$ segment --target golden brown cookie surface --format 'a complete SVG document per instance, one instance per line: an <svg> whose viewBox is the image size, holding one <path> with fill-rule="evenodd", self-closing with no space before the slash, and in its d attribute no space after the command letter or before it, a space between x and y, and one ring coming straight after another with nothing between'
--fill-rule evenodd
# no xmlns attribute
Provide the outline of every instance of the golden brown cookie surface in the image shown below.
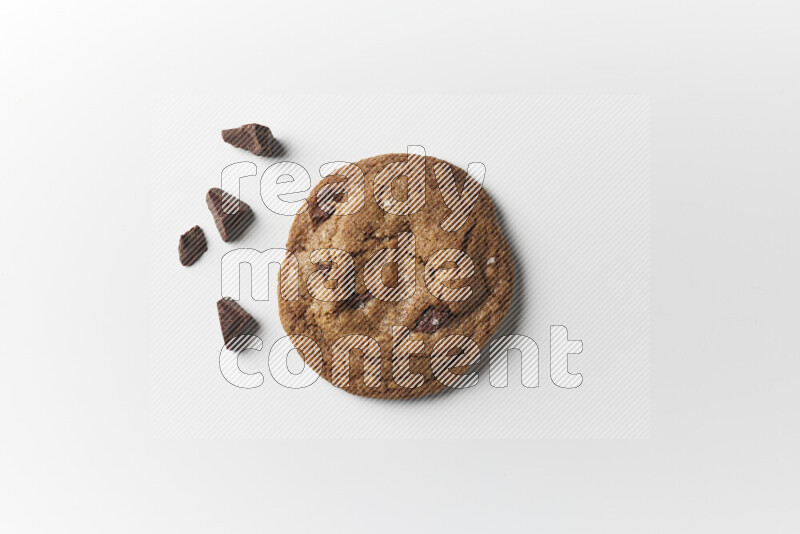
<svg viewBox="0 0 800 534"><path fill-rule="evenodd" d="M513 281L513 258L496 219L494 206L488 195L462 169L430 156L415 163L407 154L389 154L365 159L324 179L310 192L308 210L295 216L286 247L299 262L300 300L279 300L282 325L308 363L319 375L350 393L369 397L402 398L428 395L440 390L477 358L477 354L501 324L511 304ZM468 216L459 218L454 207L453 188L439 187L449 175L463 199L472 192L478 197ZM393 163L396 167L404 162L419 170L418 180L407 178L386 181ZM303 349L309 338L317 344L322 354ZM398 261L397 267L384 267L381 258ZM393 214L404 201L409 215ZM388 195L399 201L392 207L384 203ZM413 288L404 274L413 273ZM446 280L457 273L463 280ZM289 270L285 261L281 280ZM393 339L396 357L392 359ZM472 342L456 336L467 336ZM343 253L353 258L352 264Z"/></svg>

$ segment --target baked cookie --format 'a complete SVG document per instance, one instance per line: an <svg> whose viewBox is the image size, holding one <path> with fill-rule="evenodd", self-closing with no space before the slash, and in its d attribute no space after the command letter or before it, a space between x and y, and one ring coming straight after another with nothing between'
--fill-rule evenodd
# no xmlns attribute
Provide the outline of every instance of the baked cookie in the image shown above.
<svg viewBox="0 0 800 534"><path fill-rule="evenodd" d="M279 301L281 324L308 365L329 382L354 395L383 398L407 398L428 395L459 381L504 319L511 304L513 284L513 258L498 223L492 201L480 185L463 170L436 158L403 154L390 154L369 158L346 166L323 179L309 194L307 209L295 216L286 248L292 253L283 263L279 283L299 284L299 299ZM475 203L471 210L458 208L455 202Z"/></svg>

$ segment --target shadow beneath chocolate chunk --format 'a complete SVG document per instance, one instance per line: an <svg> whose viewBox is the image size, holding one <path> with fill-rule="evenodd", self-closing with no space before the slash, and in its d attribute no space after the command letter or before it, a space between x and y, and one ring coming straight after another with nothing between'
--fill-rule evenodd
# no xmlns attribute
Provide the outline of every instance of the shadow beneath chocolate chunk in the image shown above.
<svg viewBox="0 0 800 534"><path fill-rule="evenodd" d="M271 146L271 152L269 157L276 158L281 158L285 156L288 152L287 146L285 142L280 140L276 138L277 139L273 139Z"/></svg>
<svg viewBox="0 0 800 534"><path fill-rule="evenodd" d="M235 241L244 235L248 228L252 225L255 220L255 213L252 211L243 212L240 218L239 218L228 227L228 239L224 242L230 242Z"/></svg>
<svg viewBox="0 0 800 534"><path fill-rule="evenodd" d="M238 335L227 344L226 343L226 348L232 351L239 352L249 348L253 348L257 345L258 341L249 336L256 336L261 327L255 319L250 318L242 328Z"/></svg>

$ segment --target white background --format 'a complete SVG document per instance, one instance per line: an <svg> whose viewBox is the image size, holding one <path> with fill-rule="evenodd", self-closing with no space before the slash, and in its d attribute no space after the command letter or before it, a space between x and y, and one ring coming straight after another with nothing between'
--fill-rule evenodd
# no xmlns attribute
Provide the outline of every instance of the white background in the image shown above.
<svg viewBox="0 0 800 534"><path fill-rule="evenodd" d="M798 349L792 341L798 318L798 131L797 8L792 2L674 2L404 3L389 9L370 3L189 4L5 3L1 9L4 243L0 268L4 368L0 380L3 429L0 468L0 530L11 532L189 532L314 530L358 532L422 530L584 532L796 532ZM148 189L151 95L165 92L232 93L311 92L643 94L651 96L652 236L651 438L646 440L402 441L161 440L151 437L149 375Z"/></svg>
<svg viewBox="0 0 800 534"><path fill-rule="evenodd" d="M211 97L176 96L159 98L153 105L153 145L151 155L150 345L153 428L155 437L393 437L397 438L466 437L600 437L641 438L649 436L650 240L649 211L649 105L647 97L611 96L280 95ZM276 197L276 187L261 177L269 165L285 160L303 165L316 185L322 164L332 161L357 161L371 154L406 151L407 144L422 145L427 152L466 168L472 160L485 164L484 187L494 200L516 264L514 302L500 333L529 336L539 345L539 388L522 387L519 354L509 357L508 388L491 387L488 366L483 365L476 387L423 400L384 402L343 394L322 380L298 391L278 385L267 363L270 350L285 333L278 318L276 268L269 277L269 300L255 301L251 295L250 265L239 268L240 292L227 293L257 318L263 349L242 353L238 364L247 373L262 373L265 381L258 389L238 389L225 380L220 370L221 335L215 302L221 297L221 259L226 252L241 248L264 250L285 247L293 217L270 212L262 200ZM239 180L240 197L252 207L256 219L240 240L222 243L204 199L209 187L220 187L222 169L241 160L253 162L257 175ZM221 142L220 129L250 121L268 123L286 148L280 158L257 157ZM550 325L565 325L572 340L582 340L583 350L569 358L569 371L581 374L584 381L577 389L561 389L550 378ZM210 251L188 270L176 261L176 238L195 223L204 227ZM303 362L295 353L288 359L294 372L302 370ZM257 270L251 284L264 288L267 281ZM235 185L225 185L234 195L239 193ZM304 199L307 193L285 197Z"/></svg>

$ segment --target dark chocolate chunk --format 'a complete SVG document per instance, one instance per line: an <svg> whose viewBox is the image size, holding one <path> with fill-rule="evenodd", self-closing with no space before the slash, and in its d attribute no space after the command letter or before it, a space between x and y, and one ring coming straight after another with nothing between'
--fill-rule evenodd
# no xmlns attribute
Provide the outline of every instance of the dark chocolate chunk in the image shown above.
<svg viewBox="0 0 800 534"><path fill-rule="evenodd" d="M277 144L269 128L265 126L253 123L244 125L238 128L222 130L222 137L224 141L238 148L242 148L260 156L272 156L277 150Z"/></svg>
<svg viewBox="0 0 800 534"><path fill-rule="evenodd" d="M343 191L326 190L314 201L310 202L309 209L309 214L315 229L320 224L332 216L335 211L335 205L329 213L320 207L320 203L326 203L331 200L337 203L341 202L344 198L345 194Z"/></svg>
<svg viewBox="0 0 800 534"><path fill-rule="evenodd" d="M373 298L371 293L367 291L363 292L365 293L359 294L355 293L343 301L341 301L341 305L348 308L355 309L362 308L364 304Z"/></svg>
<svg viewBox="0 0 800 534"><path fill-rule="evenodd" d="M243 340L236 341L237 337L243 335L252 335L257 329L257 324L251 315L247 312L235 301L227 297L217 301L218 314L223 337L226 347L231 350L236 350L243 347L245 343Z"/></svg>
<svg viewBox="0 0 800 534"><path fill-rule="evenodd" d="M413 330L413 332L432 334L449 323L452 319L452 315L449 309L445 308L439 308L432 306L426 309L422 314Z"/></svg>
<svg viewBox="0 0 800 534"><path fill-rule="evenodd" d="M313 224L314 228L315 228L322 222L328 219L332 214L324 211L315 203L311 203L309 207L309 214Z"/></svg>
<svg viewBox="0 0 800 534"><path fill-rule="evenodd" d="M179 244L179 258L182 265L189 266L195 263L203 254L207 249L207 243L202 229L198 226L195 226L180 237Z"/></svg>
<svg viewBox="0 0 800 534"><path fill-rule="evenodd" d="M320 271L326 271L331 270L332 266L332 262L327 261L323 261L316 264L315 265L315 270Z"/></svg>
<svg viewBox="0 0 800 534"><path fill-rule="evenodd" d="M218 188L211 188L207 195L207 204L214 218L215 224L222 238L225 242L235 239L241 235L254 219L254 215L249 205L242 201Z"/></svg>

